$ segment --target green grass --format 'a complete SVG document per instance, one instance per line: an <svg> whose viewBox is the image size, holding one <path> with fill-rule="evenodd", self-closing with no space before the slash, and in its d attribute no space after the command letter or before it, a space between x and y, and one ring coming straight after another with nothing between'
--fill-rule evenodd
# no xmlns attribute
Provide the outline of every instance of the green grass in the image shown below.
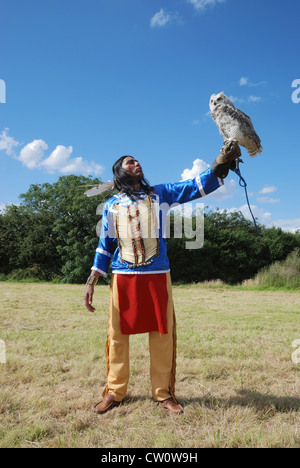
<svg viewBox="0 0 300 468"><path fill-rule="evenodd" d="M246 281L245 284L258 289L273 289L300 290L300 250L297 249L290 253L285 260L275 263L259 271L254 279Z"/></svg>
<svg viewBox="0 0 300 468"><path fill-rule="evenodd" d="M100 400L106 377L106 365L104 351L107 329L109 290L107 286L97 286L94 301L96 312L92 315L83 306L84 287L75 285L10 283L0 283L0 314L1 320L0 339L6 340L7 362L0 365L0 447L133 447L188 448L201 447L300 447L300 365L292 362L292 342L300 337L300 293L296 291L262 291L243 288L226 287L220 283L173 287L178 330L176 395L185 408L184 414L176 417L168 414L150 398L148 335L131 336L131 377L127 397L123 405L102 416L93 415L91 407Z"/></svg>

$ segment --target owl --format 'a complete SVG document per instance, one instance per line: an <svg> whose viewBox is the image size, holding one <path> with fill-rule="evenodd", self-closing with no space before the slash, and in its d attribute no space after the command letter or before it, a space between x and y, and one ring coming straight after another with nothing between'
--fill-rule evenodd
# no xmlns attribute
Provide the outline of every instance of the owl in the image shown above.
<svg viewBox="0 0 300 468"><path fill-rule="evenodd" d="M222 91L221 93L212 95L210 99L209 105L212 117L225 141L234 140L241 146L245 147L251 157L253 157L262 152L261 141L254 129L250 118L240 110L236 108L227 96Z"/></svg>

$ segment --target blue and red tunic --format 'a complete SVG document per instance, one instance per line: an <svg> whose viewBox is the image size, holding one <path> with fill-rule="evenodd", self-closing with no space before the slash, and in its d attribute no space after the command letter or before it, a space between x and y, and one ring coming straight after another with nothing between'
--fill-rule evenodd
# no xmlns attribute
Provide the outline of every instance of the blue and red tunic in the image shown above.
<svg viewBox="0 0 300 468"><path fill-rule="evenodd" d="M166 284L166 275L170 270L165 233L166 219L169 210L177 205L193 201L211 193L224 184L223 180L215 176L210 167L195 178L177 183L156 185L150 196L155 207L158 219L157 228L157 237L159 241L158 255L154 256L150 264L138 266L132 270L132 265L122 259L113 217L115 204L121 204L126 207L133 203L131 199L124 194L115 195L105 203L103 210L101 232L98 247L96 252L92 269L97 271L106 277L112 260L112 273L118 275L117 280L122 333L129 334L157 331L163 334L167 333L166 314L168 299Z"/></svg>

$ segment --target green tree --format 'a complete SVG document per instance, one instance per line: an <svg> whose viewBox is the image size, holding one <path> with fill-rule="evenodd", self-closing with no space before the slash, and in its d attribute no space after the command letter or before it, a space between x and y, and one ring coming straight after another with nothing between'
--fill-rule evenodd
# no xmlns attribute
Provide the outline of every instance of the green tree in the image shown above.
<svg viewBox="0 0 300 468"><path fill-rule="evenodd" d="M56 183L32 185L26 193L20 195L21 202L20 206L11 206L1 218L0 227L0 247L1 273L9 273L16 269L30 269L37 272L47 279L56 276L61 276L64 282L84 282L92 264L94 254L98 241L96 234L96 225L100 218L96 216L96 209L103 198L99 197L87 198L81 185L96 184L102 182L97 178L70 175L61 177Z"/></svg>
<svg viewBox="0 0 300 468"><path fill-rule="evenodd" d="M47 280L60 277L63 282L84 283L90 270L98 240L95 229L101 215L96 215L97 208L104 200L104 196L87 198L81 185L98 184L101 180L88 177L70 175L62 177L56 182L52 184L31 185L28 191L20 196L21 202L19 206L10 206L0 217L0 273L14 275L17 279L32 276ZM171 220L171 237L168 241L168 254L170 261L173 281L187 283L219 279L230 284L235 284L255 276L259 270L285 258L295 249L300 247L300 233L292 234L277 228L269 228L259 225L256 231L252 222L245 219L241 213L217 212L205 212L205 238L203 248L195 250L185 250L185 242L191 240L184 238L174 238L173 225ZM193 216L192 220L194 231L197 223Z"/></svg>
<svg viewBox="0 0 300 468"><path fill-rule="evenodd" d="M281 260L296 248L300 246L300 234L291 234L275 228L268 229L258 224L258 228L256 231L252 222L245 219L240 212L229 213L216 211L205 213L205 238L203 248L196 250L185 250L185 239L179 239L169 238L168 243L168 251L172 272L172 279L177 282L198 282L219 279L230 284L235 284L252 277L261 269L277 260Z"/></svg>

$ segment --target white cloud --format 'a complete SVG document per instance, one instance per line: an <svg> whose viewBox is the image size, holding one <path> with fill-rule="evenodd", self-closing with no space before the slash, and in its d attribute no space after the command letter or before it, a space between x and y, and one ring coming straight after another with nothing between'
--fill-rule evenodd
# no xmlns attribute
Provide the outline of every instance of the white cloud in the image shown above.
<svg viewBox="0 0 300 468"><path fill-rule="evenodd" d="M192 125L196 126L201 125L201 123L205 122L209 119L211 119L212 115L210 110L205 113L201 115L201 118L194 119L192 122Z"/></svg>
<svg viewBox="0 0 300 468"><path fill-rule="evenodd" d="M60 173L65 174L76 173L80 173L84 175L94 175L99 176L103 171L103 167L93 161L89 162L85 160L81 157L71 158L73 150L72 146L66 147L62 145L57 145L56 147L48 157L44 158L45 153L48 149L48 144L42 139L34 140L23 147L18 155L15 154L13 148L21 144L12 137L8 136L8 129L5 129L0 136L0 150L5 150L7 155L11 155L29 169L42 169L49 173Z"/></svg>
<svg viewBox="0 0 300 468"><path fill-rule="evenodd" d="M250 205L253 214L255 218L256 218L263 224L267 226L270 226L272 222L272 214L269 212L265 211L261 208L255 205ZM252 217L250 213L249 208L247 204L244 204L240 209L246 219L252 220Z"/></svg>
<svg viewBox="0 0 300 468"><path fill-rule="evenodd" d="M159 12L158 12L151 18L150 22L150 26L153 28L158 27L162 27L166 25L168 23L172 22L172 18L171 14L167 13L162 7Z"/></svg>
<svg viewBox="0 0 300 468"><path fill-rule="evenodd" d="M188 3L192 4L195 8L197 10L204 10L209 6L214 6L219 3L223 3L226 1L224 0L188 0Z"/></svg>
<svg viewBox="0 0 300 468"><path fill-rule="evenodd" d="M246 77L242 77L239 82L240 87L241 86L243 86L247 85L249 79Z"/></svg>
<svg viewBox="0 0 300 468"><path fill-rule="evenodd" d="M211 198L215 200L220 201L233 197L236 189L237 185L236 181L232 179L228 180L226 179L223 186L222 186L212 193L206 196L206 200L207 199Z"/></svg>
<svg viewBox="0 0 300 468"><path fill-rule="evenodd" d="M5 212L6 208L6 204L1 202L0 203L0 214L3 214Z"/></svg>
<svg viewBox="0 0 300 468"><path fill-rule="evenodd" d="M266 81L256 82L258 83L250 82L248 77L242 77L239 81L239 85L242 86L254 87L259 86L263 86L267 84L267 82Z"/></svg>
<svg viewBox="0 0 300 468"><path fill-rule="evenodd" d="M8 135L9 129L7 128L5 128L2 132L0 136L0 150L4 150L5 151L7 155L12 156L14 153L13 148L18 146L21 144L13 138Z"/></svg>
<svg viewBox="0 0 300 468"><path fill-rule="evenodd" d="M248 96L248 101L251 102L257 102L261 101L262 98L259 96L252 95Z"/></svg>
<svg viewBox="0 0 300 468"><path fill-rule="evenodd" d="M23 165L30 169L33 169L38 167L43 156L45 151L48 149L48 145L42 140L34 140L25 146L21 149L19 157L16 158L23 163Z"/></svg>
<svg viewBox="0 0 300 468"><path fill-rule="evenodd" d="M19 206L19 204L18 203L14 203L8 202L6 203L0 202L0 214L4 214L5 213L7 208L12 205L15 206Z"/></svg>
<svg viewBox="0 0 300 468"><path fill-rule="evenodd" d="M238 104L252 103L256 103L262 101L262 97L252 94L244 98L240 98L236 96L231 96L229 97L232 102ZM250 82L248 77L247 77L242 76L238 82L239 86L244 87L252 87L263 86L267 84L267 82L263 81L255 83L254 82Z"/></svg>
<svg viewBox="0 0 300 468"><path fill-rule="evenodd" d="M300 230L300 218L296 218L292 219L283 219L272 222L275 227L279 227L283 230L289 232L294 233L299 230Z"/></svg>
<svg viewBox="0 0 300 468"><path fill-rule="evenodd" d="M243 104L247 101L245 99L230 95L231 96L228 96L231 101L235 104Z"/></svg>
<svg viewBox="0 0 300 468"><path fill-rule="evenodd" d="M272 222L272 216L270 212L266 212L261 208L257 207L256 205L252 205L250 204L251 209L254 216L256 218L260 221L259 222L267 226L270 226ZM234 207L226 210L230 213L233 212L241 212L245 218L252 221L252 217L249 208L247 204L245 204L238 208ZM219 210L222 211L226 211L224 210Z"/></svg>
<svg viewBox="0 0 300 468"><path fill-rule="evenodd" d="M261 101L262 99L260 96L250 95L248 97L244 98L240 98L236 96L229 96L229 99L235 104L244 104L248 102L248 103L252 103Z"/></svg>
<svg viewBox="0 0 300 468"><path fill-rule="evenodd" d="M62 172L69 172L65 170L71 162L69 158L73 150L72 146L66 147L62 145L58 145L52 153L46 159L42 161L41 166L46 169L48 173L53 173L57 171Z"/></svg>
<svg viewBox="0 0 300 468"><path fill-rule="evenodd" d="M224 185L212 193L206 196L206 198L212 198L215 200L220 201L229 198L233 196L236 188L236 181L232 180L225 181ZM204 161L200 159L196 159L193 161L193 165L191 169L187 168L182 172L181 177L182 181L194 178L199 174L207 170L211 166Z"/></svg>
<svg viewBox="0 0 300 468"><path fill-rule="evenodd" d="M275 186L271 186L265 185L264 188L259 191L260 194L267 194L275 192L277 189L277 187Z"/></svg>
<svg viewBox="0 0 300 468"><path fill-rule="evenodd" d="M269 197L261 197L257 198L257 200L259 203L270 203L272 204L280 202L280 199L276 199Z"/></svg>
<svg viewBox="0 0 300 468"><path fill-rule="evenodd" d="M181 181L182 181L195 178L196 176L202 172L206 171L210 166L204 161L200 159L196 159L193 161L193 165L192 169L187 169L189 168L184 169L184 170L181 175Z"/></svg>
<svg viewBox="0 0 300 468"><path fill-rule="evenodd" d="M300 218L273 221L271 213L259 206L250 204L253 215L257 219L259 223L264 225L269 228L273 226L282 228L284 231L295 232L300 229ZM217 190L205 197L206 200L210 198L219 201L221 201L234 196L237 187L237 183L234 179L229 180L225 179L224 185ZM200 173L208 169L209 165L203 159L194 159L192 169L187 168L181 173L181 181L196 177ZM238 208L235 207L225 210L229 212L241 212L246 219L253 221L248 205L247 203ZM277 203L281 200L267 197L262 197L257 199L257 201L268 203ZM274 186L266 186L258 193L263 193L265 194L272 193L278 189ZM249 193L248 196L253 196L253 193ZM221 212L225 211L223 208Z"/></svg>
<svg viewBox="0 0 300 468"><path fill-rule="evenodd" d="M50 156L41 162L40 166L45 169L50 173L60 172L64 174L69 173L79 173L87 175L91 174L100 175L103 171L103 167L93 162L84 161L82 157L70 158L73 151L72 146L66 147L62 145L58 145L55 149L50 155Z"/></svg>
<svg viewBox="0 0 300 468"><path fill-rule="evenodd" d="M298 230L300 230L300 218L289 219L285 219L273 220L272 218L272 214L255 205L250 205L254 216L257 219L259 223L264 225L268 228L274 227L279 228L287 232L295 233ZM230 212L235 212L240 211L246 219L252 221L252 217L250 213L247 203L239 208L234 207L226 210ZM225 210L220 210L221 212Z"/></svg>

